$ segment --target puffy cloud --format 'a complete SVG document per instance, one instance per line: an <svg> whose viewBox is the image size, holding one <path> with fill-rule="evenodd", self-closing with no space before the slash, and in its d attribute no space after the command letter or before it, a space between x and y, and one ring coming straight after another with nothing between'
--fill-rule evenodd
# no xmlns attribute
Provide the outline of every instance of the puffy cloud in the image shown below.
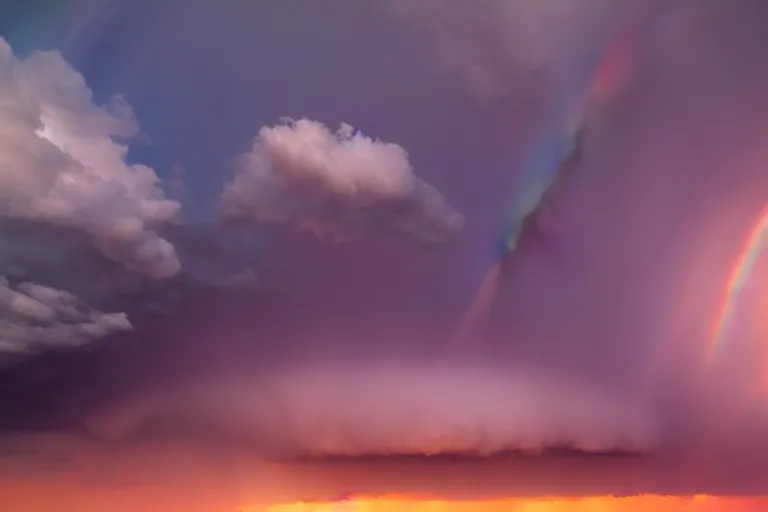
<svg viewBox="0 0 768 512"><path fill-rule="evenodd" d="M151 311L163 312L180 297L201 286L252 283L254 247L245 247L236 232L220 233L206 226L181 224L179 217L180 203L165 197L163 184L149 166L127 163L128 141L140 132L130 105L118 95L105 105L96 105L83 77L56 52L37 52L24 59L17 58L9 45L0 37L0 277L0 332L0 354L29 353L55 346L76 346L131 327L130 317ZM171 171L170 191L184 191L178 166Z"/></svg>
<svg viewBox="0 0 768 512"><path fill-rule="evenodd" d="M119 142L135 136L139 131L131 108L121 97L115 97L106 107L95 104L82 76L65 62L57 52L38 52L23 60L15 57L9 45L0 38L0 217L42 222L85 232L103 254L132 270L160 280L171 277L179 271L180 265L173 245L157 234L155 227L174 219L179 209L179 203L164 198L156 173L147 166L126 164L127 147Z"/></svg>
<svg viewBox="0 0 768 512"><path fill-rule="evenodd" d="M280 455L341 455L350 456L406 454L426 455L443 454L488 455L508 451L534 453L561 448L597 453L608 452L642 453L654 448L656 441L655 427L638 409L592 390L537 375L478 366L421 365L413 364L314 365L278 370L260 380L219 382L165 394L155 392L93 417L89 426L92 432L112 440L139 434L160 418L170 418L176 433L195 424L212 426L226 436L244 438Z"/></svg>
<svg viewBox="0 0 768 512"><path fill-rule="evenodd" d="M302 119L261 129L250 152L241 157L239 171L222 195L220 216L227 221L252 220L264 222L285 222L313 232L320 237L342 239L352 237L371 225L395 228L429 242L443 241L463 227L463 216L452 208L441 193L415 176L406 151L400 146L365 137L344 123L335 134L319 122Z"/></svg>
<svg viewBox="0 0 768 512"><path fill-rule="evenodd" d="M235 231L221 232L215 225L169 224L158 231L163 238L171 241L177 249L183 270L170 279L159 280L128 270L124 265L107 257L95 247L88 235L80 231L38 222L0 219L0 271L14 286L3 291L7 300L0 300L0 318L5 319L3 331L22 333L25 343L2 344L0 351L25 352L38 348L72 345L73 334L66 329L49 327L45 330L29 328L29 319L36 315L38 322L55 324L61 320L59 313L69 311L67 318L74 317L73 303L78 312L90 311L99 317L98 311L121 312L110 318L138 318L150 313L167 313L184 297L210 287L252 285L255 281L255 267L260 261L261 246L252 234ZM100 338L99 331L94 331L89 340ZM123 330L120 326L102 334ZM15 308L26 308L22 316ZM23 283L44 283L45 287ZM11 326L15 322L19 323L18 329ZM49 304L55 298L56 306Z"/></svg>
<svg viewBox="0 0 768 512"><path fill-rule="evenodd" d="M78 346L111 333L128 330L132 328L125 313L105 313L92 309L68 292L29 282L23 282L13 287L7 278L0 276L0 351L8 353L26 353L54 346Z"/></svg>

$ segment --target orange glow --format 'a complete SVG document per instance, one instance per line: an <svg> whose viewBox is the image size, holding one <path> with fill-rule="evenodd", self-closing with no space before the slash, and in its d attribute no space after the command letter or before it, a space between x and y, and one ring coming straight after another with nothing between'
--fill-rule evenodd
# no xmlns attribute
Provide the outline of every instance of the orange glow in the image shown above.
<svg viewBox="0 0 768 512"><path fill-rule="evenodd" d="M374 498L360 496L334 502L295 502L288 504L275 504L274 498L267 498L271 485L235 485L211 474L211 478L191 482L185 478L179 481L155 485L136 482L132 485L121 485L113 487L72 485L64 482L1 482L2 512L150 512L599 512L768 512L768 497L667 496L647 495L625 497L603 496L583 497L519 498L455 501L447 501L432 497L410 497L393 495Z"/></svg>
<svg viewBox="0 0 768 512"><path fill-rule="evenodd" d="M287 505L279 505L266 508L241 508L240 512L396 512L404 511L413 512L643 512L647 511L662 512L743 512L768 510L768 498L724 498L704 496L680 497L647 495L631 497L597 497L541 499L509 499L490 501L464 501L410 500L402 498L356 499L329 503L298 503Z"/></svg>

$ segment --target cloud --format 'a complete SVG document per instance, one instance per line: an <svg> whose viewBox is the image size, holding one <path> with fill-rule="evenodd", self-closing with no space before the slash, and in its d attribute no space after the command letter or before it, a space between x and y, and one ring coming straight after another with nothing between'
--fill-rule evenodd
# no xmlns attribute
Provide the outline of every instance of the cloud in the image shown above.
<svg viewBox="0 0 768 512"><path fill-rule="evenodd" d="M104 255L92 242L91 238L81 231L38 222L0 219L0 276L4 275L13 286L6 293L24 292L29 285L18 286L22 283L43 283L47 289L54 290L68 301L78 304L77 309L84 312L81 320L87 323L87 318L102 317L100 311L109 311L125 319L129 324L149 314L170 313L184 297L216 287L229 286L252 286L256 281L256 266L260 263L261 245L251 234L236 230L222 232L215 224L170 224L159 229L158 233L175 246L182 269L172 278L160 280L133 271ZM0 317L5 321L0 339L8 342L0 345L0 352L27 353L50 347L76 346L75 340L95 340L109 333L124 330L120 325L104 332L92 329L89 337L73 336L72 329L76 325L74 317L68 316L63 321L58 315L43 324L46 328L31 327L25 316L20 316L13 308L13 303L24 304L28 302L23 296L12 301L0 301ZM59 328L62 322L70 327ZM39 308L37 304L30 303L30 307Z"/></svg>
<svg viewBox="0 0 768 512"><path fill-rule="evenodd" d="M328 365L318 364L281 369L261 379L220 381L163 395L156 392L92 417L89 424L95 434L111 440L139 435L160 418L170 418L178 435L181 426L208 425L226 436L252 440L270 452L292 455L422 455L453 454L485 456L508 451L537 454L550 449L564 448L587 452L647 452L655 447L657 433L649 418L630 404L604 394L540 375L469 365L419 365L412 362L397 364Z"/></svg>
<svg viewBox="0 0 768 512"><path fill-rule="evenodd" d="M760 53L764 24L753 14L748 25L725 27L724 21L749 7L706 1L685 32L672 34L663 51L647 57L645 81L636 84L634 103L619 107L592 138L585 181L571 197L566 227L518 268L519 272L505 283L508 293L499 304L498 338L479 341L471 348L504 367L473 371L421 367L413 361L435 355L446 339L414 336L418 321L437 323L422 313L363 324L366 336L346 336L322 324L305 337L285 331L308 328L304 317L294 309L240 299L214 305L209 303L167 319L166 328L131 334L133 355L103 350L96 362L78 358L73 370L39 384L17 384L21 377L8 381L24 391L3 417L16 419L31 408L28 396L38 396L38 424L55 428L50 405L64 403L62 415L80 421L80 405L97 393L99 401L121 404L115 388L142 387L159 402L140 399L103 414L104 434L142 437L165 422L172 435L196 426L243 440L236 455L251 459L260 440L300 440L284 447L347 448L319 428L357 434L355 448L435 447L428 432L449 432L465 442L479 425L491 432L500 424L515 442L536 423L536 433L552 440L557 425L574 438L591 440L588 422L564 407L580 403L577 386L561 372L580 373L583 379L593 379L599 389L582 392L590 400L601 401L602 393L649 385L654 418L667 424L654 457L632 459L586 458L462 461L389 458L372 463L349 461L267 468L270 475L283 470L285 488L307 496L324 482L332 491L492 495L618 493L766 493L767 433L763 364L757 355L763 339L733 336L714 361L704 362L713 320L730 267L753 216L765 200L765 166L751 160L753 142L764 132L765 57ZM172 481L182 495L215 477L236 494L246 481L261 494L275 485L252 474L230 474L238 469L214 449L215 458L195 464L184 454L174 466L169 461L176 443L149 444L143 464L127 465L136 450L105 450L97 442L95 451L124 456L89 466L97 478L109 467L125 479ZM325 320L328 301L338 300L338 323L350 322L349 306L366 315L365 307L386 313L386 300L364 304L363 290L411 304L402 289L419 291L462 276L468 264L465 260L431 275L412 265L368 280L343 282L352 292L340 300L325 292L312 305ZM350 367L302 368L262 380L257 376L181 389L167 396L157 382L171 374L191 380L239 365L252 374L277 359L322 352ZM294 259L276 282L291 285L301 299L310 270L296 273ZM562 376L546 390L550 379L518 376L520 360ZM350 360L403 350L400 368ZM605 424L596 425L609 439L622 438L623 427L607 411ZM29 367L23 376L58 370L61 360ZM185 246L166 229L157 232L174 244L185 269ZM190 484L178 476L200 468L216 469ZM526 393L541 398L524 408L515 398ZM447 317L456 313L443 302L427 301ZM491 185L477 200L478 214L493 192ZM422 287L383 286L391 282L398 284L413 277ZM404 437L401 426L413 420L419 427ZM373 423L379 413L389 419L374 431ZM77 389L61 387L83 375ZM393 331L397 339L379 335L382 329ZM101 311L123 310L98 306Z"/></svg>
<svg viewBox="0 0 768 512"><path fill-rule="evenodd" d="M124 313L105 313L92 309L67 292L29 282L22 282L13 287L6 277L0 276L0 352L15 354L32 352L53 346L78 346L114 332L129 330L133 327Z"/></svg>
<svg viewBox="0 0 768 512"><path fill-rule="evenodd" d="M234 180L225 188L221 202L221 218L229 221L246 220L289 223L301 229L309 230L322 238L344 239L356 236L370 226L394 228L428 242L444 241L463 227L463 216L452 208L441 193L415 176L407 153L402 147L363 136L344 123L335 134L321 123L305 119L260 129L251 151L240 158L240 168Z"/></svg>
<svg viewBox="0 0 768 512"><path fill-rule="evenodd" d="M613 2L605 0L590 0L566 5L556 0L523 0L519 1L491 0L480 3L467 3L460 0L393 0L392 9L396 16L414 21L427 30L433 39L438 66L445 71L459 74L473 93L486 101L510 94L521 94L532 78L537 83L536 91L540 92L542 84L554 85L552 81L579 70L571 67L589 59L620 31L654 5L650 0L639 2Z"/></svg>
<svg viewBox="0 0 768 512"><path fill-rule="evenodd" d="M0 38L0 279L0 353L34 353L49 347L74 347L132 327L134 318L150 312L165 312L183 296L203 287L253 283L256 247L252 237L232 229L222 234L216 225L182 223L179 202L165 197L165 188L187 200L181 166L171 169L170 184L163 184L151 167L127 162L128 142L140 134L132 107L120 96L115 96L105 105L96 105L83 77L56 52L37 52L24 59L16 57L4 39Z"/></svg>
<svg viewBox="0 0 768 512"><path fill-rule="evenodd" d="M16 59L6 41L0 40L0 185L0 217L44 222L85 232L103 254L132 270L160 280L171 277L179 271L180 265L173 246L157 234L153 227L174 219L179 209L179 203L164 198L157 175L148 166L126 164L127 147L117 141L130 139L139 132L131 107L118 95L106 107L95 104L82 76L65 62L57 52L38 52L25 59Z"/></svg>

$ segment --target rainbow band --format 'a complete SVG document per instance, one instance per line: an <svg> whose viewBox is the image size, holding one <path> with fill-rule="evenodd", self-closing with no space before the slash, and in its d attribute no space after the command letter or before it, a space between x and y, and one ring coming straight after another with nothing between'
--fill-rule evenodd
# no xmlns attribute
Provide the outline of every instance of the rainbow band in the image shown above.
<svg viewBox="0 0 768 512"><path fill-rule="evenodd" d="M715 324L714 333L709 352L710 359L716 355L719 349L723 344L730 326L737 301L744 285L747 281L766 241L765 239L768 234L768 206L766 206L759 216L757 221L746 237L741 250L738 255L726 285L726 293Z"/></svg>
<svg viewBox="0 0 768 512"><path fill-rule="evenodd" d="M568 166L563 164L578 147L581 141L577 139L583 131L588 116L594 108L609 101L620 91L626 87L630 77L631 60L636 52L640 37L647 31L656 32L664 28L679 2L661 1L645 22L592 55L588 55L566 73L562 95L553 103L554 113L553 125L547 124L535 144L531 160L526 167L526 173L522 196L516 202L516 207L498 246L500 259L505 257L516 249L526 224L525 219L539 209L548 191L561 177L562 173Z"/></svg>

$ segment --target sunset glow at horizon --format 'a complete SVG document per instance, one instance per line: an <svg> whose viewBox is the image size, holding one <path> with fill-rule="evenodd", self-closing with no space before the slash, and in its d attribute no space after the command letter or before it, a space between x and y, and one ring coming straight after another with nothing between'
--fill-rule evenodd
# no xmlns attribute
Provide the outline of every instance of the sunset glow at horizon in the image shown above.
<svg viewBox="0 0 768 512"><path fill-rule="evenodd" d="M352 499L321 503L300 502L261 508L242 507L238 512L393 512L398 511L421 512L596 512L636 512L650 510L658 512L698 511L715 512L723 511L734 512L765 510L768 506L768 498L730 497L721 497L702 495L682 497L676 496L642 495L625 497L603 496L576 498L511 498L496 500L474 501L445 501L433 499L408 499L404 497Z"/></svg>
<svg viewBox="0 0 768 512"><path fill-rule="evenodd" d="M689 496L644 495L620 497L610 496L531 498L511 498L480 500L447 500L399 496L374 498L364 497L328 502L298 502L270 505L259 501L256 490L238 506L233 506L232 500L210 489L203 493L201 489L192 490L187 497L177 491L169 494L165 488L155 496L145 488L132 490L124 489L117 493L88 492L40 493L16 493L3 509L9 512L49 512L53 510L80 512L102 511L119 512L354 512L606 512L762 512L768 510L768 497L695 495Z"/></svg>

